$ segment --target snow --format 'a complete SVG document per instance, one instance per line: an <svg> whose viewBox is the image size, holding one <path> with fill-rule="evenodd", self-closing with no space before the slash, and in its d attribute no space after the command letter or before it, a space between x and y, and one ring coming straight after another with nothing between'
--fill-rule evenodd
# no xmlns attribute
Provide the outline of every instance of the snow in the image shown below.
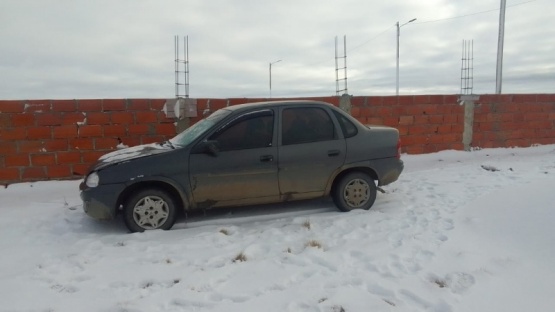
<svg viewBox="0 0 555 312"><path fill-rule="evenodd" d="M327 200L213 211L179 220L172 230L127 234L121 219L108 222L95 221L82 213L78 190L79 181L56 181L16 184L0 190L0 311L397 311L552 311L554 306L555 264L555 144L528 148L486 149L470 152L448 151L424 155L403 155L406 168L399 181L385 187L386 194L379 193L374 207L368 211L340 212Z"/></svg>

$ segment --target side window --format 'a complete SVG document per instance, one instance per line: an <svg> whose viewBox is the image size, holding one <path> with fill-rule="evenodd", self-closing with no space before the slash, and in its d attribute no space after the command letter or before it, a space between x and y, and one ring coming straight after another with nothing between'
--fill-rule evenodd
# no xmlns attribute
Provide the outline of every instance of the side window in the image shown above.
<svg viewBox="0 0 555 312"><path fill-rule="evenodd" d="M355 125L347 118L340 113L336 111L333 111L335 116L338 120L343 132L345 138L349 138L355 136L358 132L358 131Z"/></svg>
<svg viewBox="0 0 555 312"><path fill-rule="evenodd" d="M282 144L287 145L323 141L332 140L337 138L334 125L329 115L324 109L318 108L288 108L283 110L282 117Z"/></svg>
<svg viewBox="0 0 555 312"><path fill-rule="evenodd" d="M226 151L248 149L268 147L272 146L273 130L273 124L274 116L269 112L256 113L251 116L245 116L238 119L212 135L209 139L218 141L220 151Z"/></svg>

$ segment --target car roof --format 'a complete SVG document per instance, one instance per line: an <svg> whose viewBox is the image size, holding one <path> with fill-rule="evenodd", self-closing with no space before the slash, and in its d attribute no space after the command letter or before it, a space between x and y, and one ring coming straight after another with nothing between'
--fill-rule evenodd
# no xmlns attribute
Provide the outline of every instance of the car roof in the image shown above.
<svg viewBox="0 0 555 312"><path fill-rule="evenodd" d="M306 105L310 105L319 106L325 105L334 106L331 104L326 102L311 100L278 100L276 101L268 101L248 103L241 104L225 107L226 110L234 111L249 110L259 108L266 108L282 106Z"/></svg>

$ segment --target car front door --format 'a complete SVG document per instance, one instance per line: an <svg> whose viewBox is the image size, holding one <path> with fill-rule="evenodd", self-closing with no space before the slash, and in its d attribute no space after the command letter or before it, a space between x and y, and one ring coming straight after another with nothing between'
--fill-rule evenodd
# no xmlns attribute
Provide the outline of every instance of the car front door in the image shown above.
<svg viewBox="0 0 555 312"><path fill-rule="evenodd" d="M205 145L209 143L212 148L211 152L204 150L191 153L189 163L189 168L193 197L199 208L203 208L230 205L255 204L275 201L279 199L279 192L277 170L277 137L274 130L274 111L269 109L243 114L219 129L208 137L206 141L200 143Z"/></svg>
<svg viewBox="0 0 555 312"><path fill-rule="evenodd" d="M345 141L340 134L337 126L330 115L329 110L322 107L285 107L280 110L280 135L279 158L278 164L280 193L284 199L300 199L321 196L324 192L333 172L343 165L345 159L346 149Z"/></svg>

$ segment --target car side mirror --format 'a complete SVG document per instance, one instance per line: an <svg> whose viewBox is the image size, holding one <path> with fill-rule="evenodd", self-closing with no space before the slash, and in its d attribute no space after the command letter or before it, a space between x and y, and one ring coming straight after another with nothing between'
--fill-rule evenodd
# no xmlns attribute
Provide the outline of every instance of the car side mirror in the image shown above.
<svg viewBox="0 0 555 312"><path fill-rule="evenodd" d="M213 156L218 156L218 155L220 151L218 141L214 140L208 140L210 141L205 141L201 142L194 148L193 153L200 153L209 154Z"/></svg>
<svg viewBox="0 0 555 312"><path fill-rule="evenodd" d="M217 156L219 153L220 152L219 145L218 141L214 140L212 141L207 141L206 144L206 152L214 156Z"/></svg>

